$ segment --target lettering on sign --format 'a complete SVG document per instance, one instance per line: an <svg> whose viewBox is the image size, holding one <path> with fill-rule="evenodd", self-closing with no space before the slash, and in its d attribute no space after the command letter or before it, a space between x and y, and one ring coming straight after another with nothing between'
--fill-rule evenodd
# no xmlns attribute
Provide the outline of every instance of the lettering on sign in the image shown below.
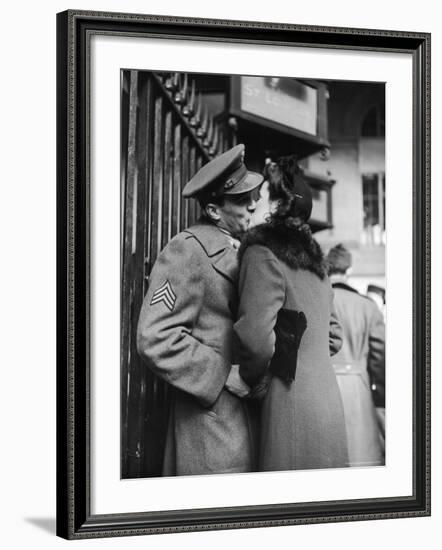
<svg viewBox="0 0 442 550"><path fill-rule="evenodd" d="M294 79L283 78L253 77L245 76L241 78L241 109L249 113L316 136L317 120L317 90Z"/></svg>

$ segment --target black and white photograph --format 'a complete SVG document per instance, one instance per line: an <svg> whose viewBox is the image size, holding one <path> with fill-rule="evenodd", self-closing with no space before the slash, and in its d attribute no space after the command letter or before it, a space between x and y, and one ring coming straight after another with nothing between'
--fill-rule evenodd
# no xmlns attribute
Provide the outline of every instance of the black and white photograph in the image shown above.
<svg viewBox="0 0 442 550"><path fill-rule="evenodd" d="M385 331L387 293L385 264L387 180L385 138L385 82L294 78L275 75L244 75L153 71L121 69L121 179L120 251L121 431L121 479L280 471L383 467L388 459L386 393Z"/></svg>
<svg viewBox="0 0 442 550"><path fill-rule="evenodd" d="M423 32L321 26L69 10L57 14L57 535L70 539L294 526L418 517L430 515L430 129L430 34Z"/></svg>

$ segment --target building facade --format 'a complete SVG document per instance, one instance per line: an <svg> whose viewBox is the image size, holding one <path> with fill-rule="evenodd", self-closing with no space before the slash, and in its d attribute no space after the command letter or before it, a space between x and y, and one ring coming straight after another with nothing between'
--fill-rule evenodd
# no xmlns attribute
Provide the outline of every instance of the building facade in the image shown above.
<svg viewBox="0 0 442 550"><path fill-rule="evenodd" d="M381 83L329 82L328 116L329 138L331 147L329 158L325 161L316 154L308 158L307 166L318 173L331 176L336 182L333 189L332 204L332 227L317 234L317 238L325 250L338 243L343 243L353 254L353 269L351 281L364 294L368 284L373 283L385 287L386 201L385 157L385 86Z"/></svg>

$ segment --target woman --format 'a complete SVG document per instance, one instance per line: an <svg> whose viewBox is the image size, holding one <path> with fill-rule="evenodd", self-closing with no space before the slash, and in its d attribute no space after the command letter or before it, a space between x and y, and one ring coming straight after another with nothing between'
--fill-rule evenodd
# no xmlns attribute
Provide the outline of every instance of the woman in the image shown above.
<svg viewBox="0 0 442 550"><path fill-rule="evenodd" d="M263 471L341 467L348 466L347 444L342 404L336 379L330 360L330 353L336 353L341 346L340 328L334 315L332 290L326 274L326 266L321 249L312 236L307 222L312 210L312 192L297 171L295 161L286 158L268 167L256 214L264 222L251 229L241 245L240 254L241 261L239 286L240 300L238 319L234 327L237 343L241 377L253 388L252 394L266 394L262 403L259 450L259 469ZM292 319L292 327L282 326L288 319Z"/></svg>

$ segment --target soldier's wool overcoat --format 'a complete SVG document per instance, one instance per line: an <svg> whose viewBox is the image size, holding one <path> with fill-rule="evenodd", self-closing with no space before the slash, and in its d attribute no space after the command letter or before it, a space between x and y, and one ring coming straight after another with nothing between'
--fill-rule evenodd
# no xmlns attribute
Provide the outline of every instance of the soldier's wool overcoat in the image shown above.
<svg viewBox="0 0 442 550"><path fill-rule="evenodd" d="M173 396L170 413L163 470L163 475L184 475L251 471L252 452L246 404L224 388L232 364L232 328L237 306L237 275L238 271L237 252L228 236L212 224L201 222L175 236L161 252L152 270L148 292L145 297L138 323L137 344L138 350L150 369L173 387Z"/></svg>

